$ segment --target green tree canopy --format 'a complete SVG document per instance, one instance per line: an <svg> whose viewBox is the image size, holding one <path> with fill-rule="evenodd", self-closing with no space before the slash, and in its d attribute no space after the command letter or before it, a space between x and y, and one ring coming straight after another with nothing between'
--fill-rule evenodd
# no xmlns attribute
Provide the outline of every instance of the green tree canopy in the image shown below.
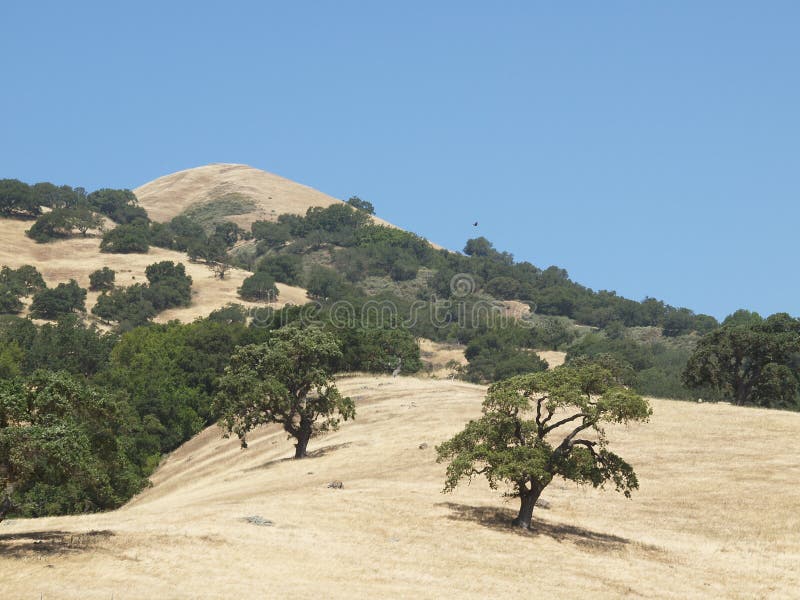
<svg viewBox="0 0 800 600"><path fill-rule="evenodd" d="M28 380L0 380L0 506L0 521L13 507L24 516L38 516L51 513L95 510L119 506L121 493L126 496L140 488L142 482L133 474L122 450L117 442L123 419L116 405L108 395L66 374L39 371Z"/></svg>
<svg viewBox="0 0 800 600"><path fill-rule="evenodd" d="M452 491L462 479L484 475L493 490L503 483L511 487L510 495L520 498L520 509L514 525L530 529L533 510L540 495L555 477L600 487L609 482L627 497L639 485L632 466L608 449L608 441L602 424L646 421L651 414L651 407L642 397L618 384L611 372L597 365L588 365L581 368L562 366L550 371L514 377L491 386L483 404L483 416L468 423L463 431L437 447L438 461L449 461L444 491Z"/></svg>
<svg viewBox="0 0 800 600"><path fill-rule="evenodd" d="M122 224L106 232L103 236L100 246L101 252L114 253L147 253L150 244L149 237L149 231L147 226L138 224Z"/></svg>
<svg viewBox="0 0 800 600"><path fill-rule="evenodd" d="M21 217L28 218L38 216L41 212L36 196L28 185L16 179L0 179L0 215L8 217Z"/></svg>
<svg viewBox="0 0 800 600"><path fill-rule="evenodd" d="M89 289L92 291L108 291L114 287L115 277L115 271L107 267L91 272L89 277L90 281L90 285Z"/></svg>
<svg viewBox="0 0 800 600"><path fill-rule="evenodd" d="M373 215L375 214L375 210L374 205L370 202L362 199L357 196L352 196L347 200L347 204L358 210L365 212L368 214Z"/></svg>
<svg viewBox="0 0 800 600"><path fill-rule="evenodd" d="M688 362L683 375L684 384L691 387L708 385L722 392L737 405L751 404L766 407L800 409L800 320L791 317L785 313L777 313L762 321L753 314L742 314L737 318L726 320L727 324L705 335L699 342Z"/></svg>
<svg viewBox="0 0 800 600"><path fill-rule="evenodd" d="M279 292L275 284L275 281L271 275L264 271L259 271L245 279L238 291L241 298L251 301L272 302L276 300Z"/></svg>
<svg viewBox="0 0 800 600"><path fill-rule="evenodd" d="M355 417L355 405L351 399L340 394L333 379L333 365L343 357L336 336L317 328L303 329L291 326L275 331L267 343L241 347L234 354L219 383L219 390L214 402L214 410L226 430L237 435L245 448L247 433L259 425L279 422L290 436L296 440L295 458L305 458L309 439L324 432L337 429L341 421Z"/></svg>
<svg viewBox="0 0 800 600"><path fill-rule="evenodd" d="M34 295L29 314L35 318L48 319L55 319L63 315L69 314L75 311L85 312L86 290L80 287L75 280L71 279L68 283L60 283L54 288L41 290Z"/></svg>

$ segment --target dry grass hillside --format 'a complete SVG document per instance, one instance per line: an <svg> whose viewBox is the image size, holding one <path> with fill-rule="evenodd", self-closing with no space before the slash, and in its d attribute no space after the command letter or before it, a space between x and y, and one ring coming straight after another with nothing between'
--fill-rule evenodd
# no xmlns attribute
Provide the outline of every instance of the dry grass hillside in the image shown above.
<svg viewBox="0 0 800 600"><path fill-rule="evenodd" d="M324 207L342 201L311 188L249 166L232 164L212 164L163 176L134 190L140 203L154 221L167 221L180 214L192 214L201 221L206 218L211 221L230 220L247 229L253 221L260 219L275 220L280 213L304 214L308 208L316 206ZM41 271L49 286L75 278L82 287L88 288L90 272L106 266L117 271L117 284L123 286L145 281L144 270L147 265L163 260L182 262L193 279L193 298L191 307L169 310L160 314L156 320L161 322L176 319L186 322L202 316L232 301L251 307L259 305L238 299L236 290L250 273L233 268L223 281L214 278L213 273L204 265L190 262L186 254L154 247L146 254L100 254L98 237L75 238L39 244L24 235L34 222L0 218L0 264L16 268L24 264L32 264ZM308 302L304 289L278 283L279 297L273 306ZM87 298L87 311L94 305L98 294L90 292ZM394 226L374 216L375 223Z"/></svg>
<svg viewBox="0 0 800 600"><path fill-rule="evenodd" d="M235 302L248 306L260 306L241 300L235 292L249 273L239 269L231 269L224 280L215 278L213 272L205 265L190 262L186 254L152 246L147 254L114 254L100 253L98 237L79 237L42 244L37 243L23 234L33 222L8 219L0 219L0 264L16 268L24 264L30 264L38 267L49 287L74 278L81 287L89 288L89 273L105 266L116 270L116 284L124 286L136 283L146 283L145 268L153 263L166 260L183 263L193 280L193 294L191 307L171 309L159 314L156 320L162 322L173 319L187 322L206 315L227 303ZM287 303L302 304L308 301L304 289L278 283L279 295L275 306ZM99 293L89 292L87 298L87 310L91 309Z"/></svg>
<svg viewBox="0 0 800 600"><path fill-rule="evenodd" d="M117 512L95 515L10 521L0 525L0 597L9 599L260 598L483 598L531 597L795 598L800 587L800 463L793 443L800 435L800 414L653 399L654 415L650 424L608 428L614 447L636 466L642 487L630 501L617 494L555 483L544 492L550 509L536 509L536 533L518 533L505 525L515 510L479 480L449 496L440 494L445 466L436 464L434 446L479 414L484 388L458 382L408 378L356 377L343 380L340 386L357 400L358 420L311 444L316 456L297 462L286 459L293 451L284 434L273 428L262 429L243 451L236 440L222 439L218 428L210 427L170 456L154 475L154 485ZM342 480L343 490L326 487L331 480Z"/></svg>
<svg viewBox="0 0 800 600"><path fill-rule="evenodd" d="M215 202L226 201L241 205L242 213L229 215L225 218L247 228L254 220L275 220L280 213L304 214L310 207L325 207L342 201L314 189L270 173L246 165L215 163L166 175L140 186L134 190L141 206L146 209L151 219L162 223L189 210ZM376 222L387 225L385 221L375 218Z"/></svg>

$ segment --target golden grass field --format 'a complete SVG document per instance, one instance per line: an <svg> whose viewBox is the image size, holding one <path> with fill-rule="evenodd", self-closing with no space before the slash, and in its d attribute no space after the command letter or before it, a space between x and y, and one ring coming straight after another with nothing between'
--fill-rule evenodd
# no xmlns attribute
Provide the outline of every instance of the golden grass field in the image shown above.
<svg viewBox="0 0 800 600"><path fill-rule="evenodd" d="M231 302L249 306L264 306L260 304L244 301L238 297L236 290L250 273L240 269L231 269L224 280L215 277L213 272L205 265L191 262L185 253L153 247L145 254L115 254L101 253L99 249L100 237L79 237L40 244L24 235L25 230L29 229L33 222L9 219L0 219L0 264L16 268L24 264L31 264L37 267L50 287L74 277L81 287L88 288L90 273L105 266L116 270L116 284L122 286L138 283L146 283L145 268L152 263L167 260L183 263L192 279L192 303L190 307L172 309L159 313L155 321L164 322L174 319L189 322ZM281 306L287 303L302 304L308 301L305 290L301 288L278 283L279 295L275 306ZM100 293L89 291L85 307L90 311Z"/></svg>
<svg viewBox="0 0 800 600"><path fill-rule="evenodd" d="M542 495L550 506L536 510L536 532L523 533L507 527L518 507L478 480L448 496L441 494L445 466L436 463L434 447L479 414L485 388L451 379L450 361L464 365L463 346L419 341L431 378L347 376L339 386L356 399L359 417L329 436L312 441L310 459L289 461L294 449L281 431L271 426L250 437L247 451L212 426L167 457L152 478L153 485L118 511L92 515L8 521L0 524L0 599L365 598L497 598L514 597L800 598L800 459L793 442L800 436L800 414L709 404L653 400L654 416L649 424L608 428L613 448L635 465L642 487L632 498L555 481ZM145 281L144 267L160 260L183 262L194 281L192 306L160 313L158 320L190 321L232 301L244 304L235 294L247 272L233 269L224 282L183 254L153 247L148 254L100 254L97 236L38 244L23 235L32 222L1 219L0 224L0 265L35 264L50 285L73 278L87 288L89 273L105 265L116 270L119 286ZM247 197L256 204L250 213L229 217L240 225L338 201L320 192L247 166L217 164L168 175L134 190L153 219L164 221L194 206L228 196ZM306 302L305 290L280 284L279 304ZM540 351L551 367L563 363L562 352ZM525 315L526 305L506 303L508 314ZM274 522L268 526L253 525L244 519L255 515ZM326 487L332 480L343 481L343 490ZM97 295L90 292L86 308L92 307Z"/></svg>
<svg viewBox="0 0 800 600"><path fill-rule="evenodd" d="M251 438L247 451L211 426L166 459L153 478L154 485L120 510L104 514L11 521L0 524L0 597L5 599L108 598L500 598L513 597L797 598L800 584L800 464L794 442L800 434L800 414L709 404L653 400L654 416L649 424L608 428L613 447L636 467L642 488L631 498L555 481L543 494L551 508L535 510L536 532L524 533L507 528L516 508L478 480L450 495L442 495L444 465L436 464L434 446L478 415L485 388L448 380L356 376L341 380L340 387L357 400L358 417L339 431L311 442L313 457L300 461L287 460L293 449L282 432L270 426ZM273 526L257 526L243 520L251 515L274 521ZM328 489L331 480L342 480L344 489Z"/></svg>

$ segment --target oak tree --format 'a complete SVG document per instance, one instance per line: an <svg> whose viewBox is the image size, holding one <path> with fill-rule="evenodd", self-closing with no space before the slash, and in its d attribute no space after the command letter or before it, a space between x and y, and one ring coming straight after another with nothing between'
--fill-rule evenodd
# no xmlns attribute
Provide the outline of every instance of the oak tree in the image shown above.
<svg viewBox="0 0 800 600"><path fill-rule="evenodd" d="M468 423L464 430L437 447L438 462L448 461L444 492L453 491L462 479L484 475L493 490L504 483L511 487L508 496L519 497L520 507L514 525L527 529L531 528L532 513L540 494L555 477L600 487L609 482L627 497L639 485L632 466L609 450L604 424L647 420L652 413L648 402L636 393L618 384L612 373L598 365L588 365L581 368L562 366L550 371L517 376L490 386L483 405L483 416Z"/></svg>
<svg viewBox="0 0 800 600"><path fill-rule="evenodd" d="M341 395L335 384L332 366L343 357L338 341L334 335L317 328L302 329L294 326L288 326L274 332L270 340L264 344L243 346L236 351L219 382L219 389L214 402L214 411L226 431L237 435L245 448L247 433L261 424L280 423L288 435L296 440L295 458L305 458L310 438L328 431L337 429L341 421L355 418L355 405L351 399Z"/></svg>

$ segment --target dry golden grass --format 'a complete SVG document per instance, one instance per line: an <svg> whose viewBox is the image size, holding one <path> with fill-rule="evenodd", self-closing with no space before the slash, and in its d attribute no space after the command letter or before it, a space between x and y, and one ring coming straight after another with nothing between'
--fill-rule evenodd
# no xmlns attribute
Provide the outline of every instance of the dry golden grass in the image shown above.
<svg viewBox="0 0 800 600"><path fill-rule="evenodd" d="M267 172L242 164L215 163L166 175L140 186L134 190L141 206L146 209L151 219L161 222L165 222L191 208L227 197L235 197L250 200L256 204L252 211L239 215L233 215L225 218L247 228L254 220L275 220L279 214L286 213L305 214L309 207L325 207L342 201L309 187ZM389 226L385 221L375 218L376 222Z"/></svg>
<svg viewBox="0 0 800 600"><path fill-rule="evenodd" d="M217 427L208 428L169 457L154 476L154 485L118 512L96 515L11 521L0 525L0 598L16 598L248 598L464 597L469 598L540 597L795 598L800 585L800 466L793 443L800 434L800 414L653 399L654 415L650 424L608 429L615 448L636 466L642 487L630 501L618 495L556 482L544 492L551 508L536 510L536 533L518 533L505 525L515 510L479 481L442 496L444 466L436 464L434 446L478 415L485 388L459 382L409 378L353 377L341 381L341 387L358 401L358 420L311 444L317 455L304 461L285 460L293 450L281 431L266 427L251 439L249 450L240 450L237 440L223 440ZM275 522L273 526L255 526L242 519L255 514ZM341 491L326 487L334 479L345 483Z"/></svg>
<svg viewBox="0 0 800 600"><path fill-rule="evenodd" d="M146 282L145 269L150 264L165 260L183 263L193 280L193 293L191 307L172 309L159 313L156 321L163 322L173 319L187 322L206 315L227 303L234 302L247 306L264 306L260 304L243 301L238 296L236 290L250 273L240 269L230 269L224 281L216 278L211 270L203 264L191 262L185 253L152 247L147 254L106 254L99 251L99 237L79 237L42 244L38 244L23 234L32 225L32 221L0 219L0 264L16 268L24 264L31 264L38 267L49 287L74 277L81 287L88 288L90 273L105 266L116 270L116 285L123 286ZM279 291L278 301L273 306L281 306L287 303L302 304L308 301L305 290L298 287L277 284ZM86 305L88 311L94 305L99 293L88 292Z"/></svg>
<svg viewBox="0 0 800 600"><path fill-rule="evenodd" d="M446 365L454 363L464 367L468 362L464 356L465 346L456 344L449 344L436 342L425 338L419 338L420 355L423 362L427 368L430 375L434 377L441 378L451 377L455 374L455 370Z"/></svg>
<svg viewBox="0 0 800 600"><path fill-rule="evenodd" d="M544 350L540 350L535 353L548 364L549 368L554 368L563 364L564 364L566 357L566 353L561 351Z"/></svg>

